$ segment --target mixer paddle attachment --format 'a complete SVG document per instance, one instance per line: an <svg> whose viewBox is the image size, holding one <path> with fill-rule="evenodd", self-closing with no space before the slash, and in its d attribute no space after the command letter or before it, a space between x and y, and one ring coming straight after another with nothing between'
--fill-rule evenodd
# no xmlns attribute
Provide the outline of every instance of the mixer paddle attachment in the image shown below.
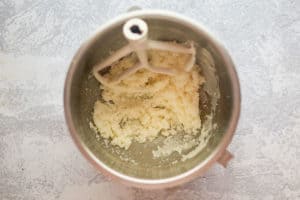
<svg viewBox="0 0 300 200"><path fill-rule="evenodd" d="M193 42L188 42L189 47L175 43L169 42L165 42L153 40L148 39L148 27L146 23L142 20L138 18L134 18L127 21L123 26L123 33L124 37L128 40L128 44L120 49L114 52L111 56L107 58L102 62L93 67L93 73L97 80L104 85L108 85L107 86L119 83L122 80L134 73L138 70L144 68L156 73L171 75L171 76L180 73L180 71L176 69L159 67L160 66L152 66L148 61L147 49L154 49L173 52L177 53L190 54L191 56L184 68L185 71L190 71L193 66L195 62L195 57L196 51ZM120 74L112 78L107 78L99 72L111 66L115 62L128 55L133 52L135 52L139 61L133 66L125 70Z"/></svg>

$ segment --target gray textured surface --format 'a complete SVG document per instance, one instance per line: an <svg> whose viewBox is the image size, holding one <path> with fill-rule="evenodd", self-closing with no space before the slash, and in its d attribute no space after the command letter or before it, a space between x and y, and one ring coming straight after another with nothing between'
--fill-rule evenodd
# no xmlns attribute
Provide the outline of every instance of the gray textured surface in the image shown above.
<svg viewBox="0 0 300 200"><path fill-rule="evenodd" d="M246 0L206 1L123 1L113 0L109 1L83 0L50 1L0 0L0 199L106 199L110 200L121 199L166 199L170 200L185 199L300 199L300 44L300 1L296 0L250 1ZM152 192L124 187L108 181L86 162L75 147L68 134L63 115L62 96L64 77L71 58L80 43L90 35L100 24L124 11L132 5L138 5L145 8L159 8L173 10L202 22L225 44L235 61L240 78L242 90L242 115L236 135L229 149L236 155L226 170L216 165L201 178L177 188Z"/></svg>

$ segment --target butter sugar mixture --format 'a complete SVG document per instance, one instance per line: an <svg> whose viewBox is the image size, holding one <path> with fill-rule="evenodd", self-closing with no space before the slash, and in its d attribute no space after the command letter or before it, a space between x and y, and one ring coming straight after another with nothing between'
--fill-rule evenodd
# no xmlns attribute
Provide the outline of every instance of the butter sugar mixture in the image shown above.
<svg viewBox="0 0 300 200"><path fill-rule="evenodd" d="M155 73L145 69L140 70L113 86L100 85L101 93L101 100L95 101L93 116L94 123L101 136L111 140L111 144L116 145L122 148L128 149L134 140L141 143L155 139L159 134L166 136L174 135L180 132L184 132L189 135L194 135L198 133L201 127L201 123L199 111L199 91L200 87L205 81L201 75L199 66L195 65L189 73L182 70L186 62L189 58L189 55L155 50L149 50L148 53L150 63L154 66L175 68L182 71L175 76L166 75ZM137 62L136 54L132 54L113 64L110 71L104 75L108 78L121 72L125 69L132 66Z"/></svg>

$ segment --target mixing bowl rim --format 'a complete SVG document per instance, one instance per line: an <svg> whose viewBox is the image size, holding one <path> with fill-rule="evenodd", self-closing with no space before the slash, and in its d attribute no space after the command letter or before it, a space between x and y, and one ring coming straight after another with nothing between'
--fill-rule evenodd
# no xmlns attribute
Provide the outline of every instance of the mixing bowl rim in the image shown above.
<svg viewBox="0 0 300 200"><path fill-rule="evenodd" d="M121 182L134 186L148 188L158 188L174 186L188 181L196 177L205 171L220 158L231 141L237 125L240 113L241 96L240 95L240 87L237 73L232 60L227 52L221 43L215 39L209 31L204 26L197 22L180 14L174 12L163 10L140 10L122 14L98 28L95 34L94 34L85 42L80 47L73 58L70 64L65 81L64 94L64 105L65 117L69 130L70 135L78 148L83 155L88 160L101 172L111 178L116 179ZM78 61L82 56L102 33L114 26L123 22L128 18L139 17L147 19L147 17L176 21L190 26L195 29L207 38L210 43L218 50L225 62L233 88L233 107L229 125L221 141L210 155L203 161L187 171L172 177L160 179L146 179L130 176L114 170L98 159L80 139L71 116L71 107L70 103L71 97L71 87L73 76L75 72Z"/></svg>

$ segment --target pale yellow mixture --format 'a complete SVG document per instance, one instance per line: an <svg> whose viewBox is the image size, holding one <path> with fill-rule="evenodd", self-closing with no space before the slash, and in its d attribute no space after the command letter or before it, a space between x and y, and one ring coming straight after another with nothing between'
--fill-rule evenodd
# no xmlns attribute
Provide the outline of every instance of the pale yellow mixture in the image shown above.
<svg viewBox="0 0 300 200"><path fill-rule="evenodd" d="M187 134L193 135L199 132L201 125L199 114L199 88L204 83L204 79L200 74L200 69L196 64L190 72L182 72L175 76L171 76L154 73L144 69L139 71L125 79L113 87L109 87L101 85L102 95L102 100L97 101L94 106L93 120L98 131L102 137L110 139L112 144L128 149L133 141L142 143L146 141L151 141L161 134L165 136L174 135L179 132L183 131ZM189 58L189 55L168 52L164 51L150 50L149 53L150 63L155 66L176 68L181 70ZM109 73L105 75L107 77L115 75L127 68L133 66L137 61L135 54L132 54L113 64Z"/></svg>

